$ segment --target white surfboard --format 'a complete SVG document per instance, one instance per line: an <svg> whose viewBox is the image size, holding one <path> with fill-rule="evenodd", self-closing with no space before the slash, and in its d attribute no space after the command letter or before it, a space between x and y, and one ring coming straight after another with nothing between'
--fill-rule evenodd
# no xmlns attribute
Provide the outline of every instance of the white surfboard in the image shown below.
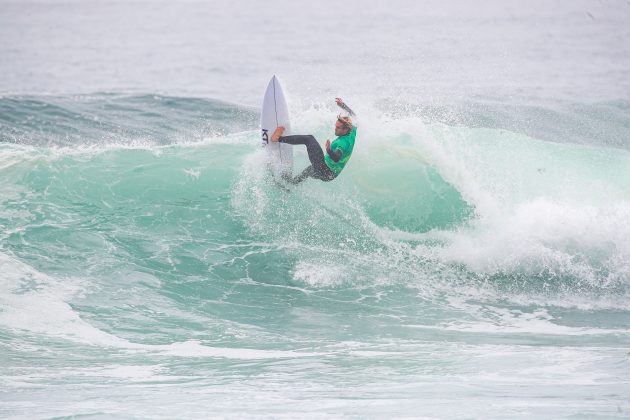
<svg viewBox="0 0 630 420"><path fill-rule="evenodd" d="M266 150L272 172L275 176L284 175L291 176L293 167L293 151L291 145L271 141L271 137L273 133L278 126L284 126L286 130L283 135L291 135L291 130L287 102L282 87L278 78L274 75L269 82L263 100L261 116L261 127L262 145Z"/></svg>

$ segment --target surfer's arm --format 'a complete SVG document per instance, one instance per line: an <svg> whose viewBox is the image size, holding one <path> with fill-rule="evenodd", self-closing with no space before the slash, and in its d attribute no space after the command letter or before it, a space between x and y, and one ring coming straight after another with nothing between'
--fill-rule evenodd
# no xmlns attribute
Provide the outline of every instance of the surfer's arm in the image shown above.
<svg viewBox="0 0 630 420"><path fill-rule="evenodd" d="M351 116L356 116L356 114L350 108L341 98L337 97L335 100L338 106L348 113Z"/></svg>
<svg viewBox="0 0 630 420"><path fill-rule="evenodd" d="M334 162L339 162L343 154L344 153L340 150L338 149L334 151L335 152L329 151L328 153L331 158Z"/></svg>
<svg viewBox="0 0 630 420"><path fill-rule="evenodd" d="M330 140L327 140L325 145L327 153L331 158L334 162L338 162L341 158L343 154L343 151L339 148L338 148L334 151L332 151L330 145L331 145Z"/></svg>

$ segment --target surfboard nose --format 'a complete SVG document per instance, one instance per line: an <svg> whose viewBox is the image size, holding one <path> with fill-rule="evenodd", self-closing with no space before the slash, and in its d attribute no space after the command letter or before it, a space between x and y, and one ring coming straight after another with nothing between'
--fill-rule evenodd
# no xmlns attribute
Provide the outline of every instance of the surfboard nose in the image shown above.
<svg viewBox="0 0 630 420"><path fill-rule="evenodd" d="M274 74L269 81L263 100L261 112L261 136L262 144L267 151L274 174L278 175L283 174L291 174L293 163L293 153L290 145L270 141L272 133L280 126L285 127L285 135L290 134L290 122L287 101L282 86L279 81L278 77Z"/></svg>

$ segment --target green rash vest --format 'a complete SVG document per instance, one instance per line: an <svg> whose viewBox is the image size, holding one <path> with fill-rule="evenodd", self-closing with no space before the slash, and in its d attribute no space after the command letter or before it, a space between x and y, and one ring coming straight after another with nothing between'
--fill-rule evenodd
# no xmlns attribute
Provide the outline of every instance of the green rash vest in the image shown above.
<svg viewBox="0 0 630 420"><path fill-rule="evenodd" d="M340 160L336 163L327 153L325 156L325 163L335 175L339 175L350 158L353 150L356 134L356 126L354 126L348 134L343 136L337 137L331 144L330 149L333 153L340 149L342 153Z"/></svg>

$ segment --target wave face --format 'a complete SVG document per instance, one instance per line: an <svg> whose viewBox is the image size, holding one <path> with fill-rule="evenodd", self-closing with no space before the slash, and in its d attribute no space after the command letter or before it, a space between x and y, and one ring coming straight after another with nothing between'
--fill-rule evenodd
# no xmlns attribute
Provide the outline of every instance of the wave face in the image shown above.
<svg viewBox="0 0 630 420"><path fill-rule="evenodd" d="M627 142L630 103L621 101L584 105L512 106L483 102L444 106L375 101L363 103L356 150L345 172L331 184L310 180L297 187L280 185L268 176L264 152L258 146L258 110L213 100L153 95L100 94L75 96L7 96L0 98L0 342L0 384L7 404L0 410L6 417L76 416L178 417L182 406L191 417L231 415L256 416L354 416L533 417L600 414L623 417L628 408L627 346L630 341L630 157ZM335 110L314 103L294 112L293 126L324 141L332 132ZM308 163L304 150L296 149L296 172ZM555 397L540 405L542 396Z"/></svg>

